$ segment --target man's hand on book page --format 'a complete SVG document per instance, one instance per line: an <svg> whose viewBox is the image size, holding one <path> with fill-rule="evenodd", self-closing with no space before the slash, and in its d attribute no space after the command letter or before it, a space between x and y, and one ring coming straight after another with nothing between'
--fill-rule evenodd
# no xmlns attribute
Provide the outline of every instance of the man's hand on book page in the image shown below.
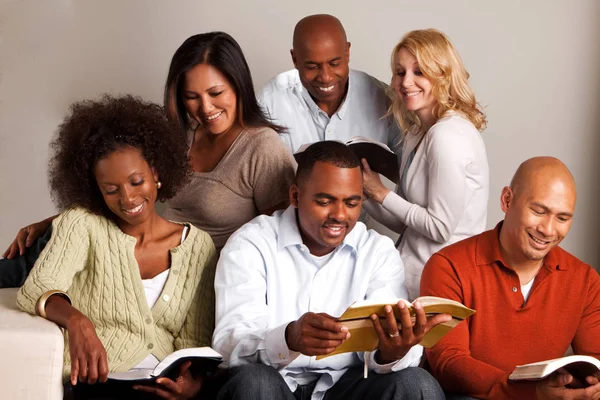
<svg viewBox="0 0 600 400"><path fill-rule="evenodd" d="M537 400L573 400L600 399L600 383L597 376L586 377L587 383L591 385L585 388L572 388L572 386L581 386L581 383L574 382L574 378L566 370L561 368L547 378L538 383L536 389Z"/></svg>
<svg viewBox="0 0 600 400"><path fill-rule="evenodd" d="M142 392L150 393L164 399L175 400L184 400L193 398L199 393L203 382L203 377L194 377L191 373L189 369L192 363L191 361L186 361L181 365L178 378L174 381L168 378L163 377L156 380L154 385L135 385L133 388Z"/></svg>
<svg viewBox="0 0 600 400"><path fill-rule="evenodd" d="M83 383L94 384L98 381L101 382L106 382L108 375L108 368L107 355L104 347L96 333L95 328L90 320L82 314L78 313L74 317L70 319L66 327L69 341L69 348L71 360L71 383L74 387L78 381Z"/></svg>
<svg viewBox="0 0 600 400"><path fill-rule="evenodd" d="M404 357L413 346L420 343L426 333L430 331L433 327L441 323L450 321L453 318L447 314L438 314L428 319L419 301L415 301L413 304L415 311L415 321L413 322L408 308L404 301L400 301L396 304L400 311L400 321L401 325L399 328L391 306L385 306L386 318L385 316L386 328L384 328L379 318L376 314L371 314L371 319L378 336L379 342L378 350L375 355L376 361L380 364L387 364L398 360Z"/></svg>
<svg viewBox="0 0 600 400"><path fill-rule="evenodd" d="M290 350L299 352L305 355L313 356L318 355L325 355L334 351L336 347L341 344L350 337L348 328L331 316L325 313L315 313L309 312L301 316L298 320L291 323L286 327L285 334L286 342Z"/></svg>
<svg viewBox="0 0 600 400"><path fill-rule="evenodd" d="M378 173L371 170L367 160L363 158L361 162L363 166L363 190L366 195L381 204L387 195L390 191L382 182L380 177Z"/></svg>

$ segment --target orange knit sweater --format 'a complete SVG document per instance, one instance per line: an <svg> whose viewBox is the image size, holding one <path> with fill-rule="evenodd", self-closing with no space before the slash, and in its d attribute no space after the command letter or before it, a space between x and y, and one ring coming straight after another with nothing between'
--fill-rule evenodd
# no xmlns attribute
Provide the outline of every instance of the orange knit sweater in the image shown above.
<svg viewBox="0 0 600 400"><path fill-rule="evenodd" d="M476 310L476 314L458 326L426 353L432 372L446 391L486 399L536 399L534 382L508 382L507 378L515 366L563 356L571 344L575 353L600 357L600 278L596 271L559 247L550 251L533 283L527 303L523 304L518 275L502 259L499 242L500 223L496 228L447 247L432 256L426 265L421 279L421 294L444 297L458 301Z"/></svg>

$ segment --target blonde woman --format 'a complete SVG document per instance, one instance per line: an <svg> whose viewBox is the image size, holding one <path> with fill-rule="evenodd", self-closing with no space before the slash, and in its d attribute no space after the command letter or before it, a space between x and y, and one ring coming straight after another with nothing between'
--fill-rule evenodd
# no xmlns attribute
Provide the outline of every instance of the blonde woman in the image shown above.
<svg viewBox="0 0 600 400"><path fill-rule="evenodd" d="M489 174L486 150L480 133L486 126L485 116L480 109L468 81L469 76L457 52L445 34L433 29L410 31L393 50L391 60L393 76L391 86L393 102L390 111L404 132L400 169L400 180L394 193L383 185L378 174L371 171L367 162L363 159L364 192L370 198L364 205L372 217L399 234L398 249L405 265L407 287L411 299L418 297L422 270L429 257L442 247L481 232L485 229L489 186Z"/></svg>

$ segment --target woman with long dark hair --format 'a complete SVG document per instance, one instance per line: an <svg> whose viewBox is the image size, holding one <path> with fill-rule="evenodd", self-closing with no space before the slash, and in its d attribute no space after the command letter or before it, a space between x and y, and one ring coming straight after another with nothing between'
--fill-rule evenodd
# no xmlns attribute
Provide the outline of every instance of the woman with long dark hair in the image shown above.
<svg viewBox="0 0 600 400"><path fill-rule="evenodd" d="M190 183L176 196L168 202L165 217L175 220L187 220L209 233L215 242L217 249L223 247L229 236L242 225L258 215L271 213L288 205L288 190L293 180L293 159L277 134L284 129L268 121L257 102L249 68L239 44L229 35L222 32L213 32L191 36L185 41L174 54L168 74L165 90L165 108L170 119L178 121L182 129L188 132L189 154L194 172Z"/></svg>

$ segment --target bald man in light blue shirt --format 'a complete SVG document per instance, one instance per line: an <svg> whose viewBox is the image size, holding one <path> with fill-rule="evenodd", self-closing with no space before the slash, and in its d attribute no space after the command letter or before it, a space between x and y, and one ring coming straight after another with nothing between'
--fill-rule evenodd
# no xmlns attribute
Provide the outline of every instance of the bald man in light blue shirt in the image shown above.
<svg viewBox="0 0 600 400"><path fill-rule="evenodd" d="M264 86L259 96L259 101L272 120L276 123L287 128L288 132L280 135L290 151L294 154L302 144L326 140L339 140L345 143L354 136L363 136L388 145L396 153L402 135L392 116L385 116L390 105L390 100L386 94L386 85L366 73L349 69L350 49L343 26L337 18L329 15L313 15L303 19L296 25L291 53L295 69L278 75Z"/></svg>

